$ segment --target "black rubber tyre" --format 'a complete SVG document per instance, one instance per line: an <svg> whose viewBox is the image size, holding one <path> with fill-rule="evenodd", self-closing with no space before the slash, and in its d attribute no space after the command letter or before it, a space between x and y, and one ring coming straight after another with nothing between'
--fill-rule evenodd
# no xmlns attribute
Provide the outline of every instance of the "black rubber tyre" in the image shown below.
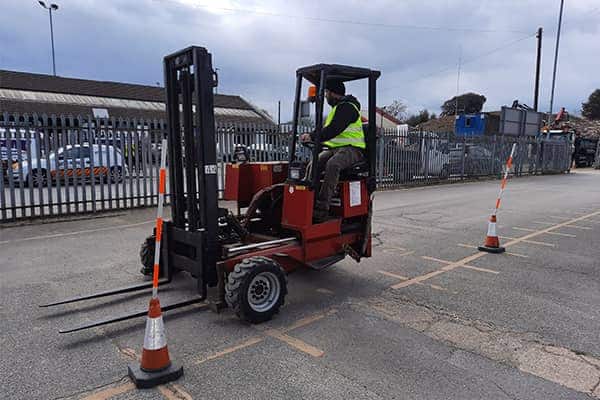
<svg viewBox="0 0 600 400"><path fill-rule="evenodd" d="M31 171L31 180L33 187L44 187L48 185L46 170L42 169L35 169ZM26 177L26 182L29 182L30 177Z"/></svg>
<svg viewBox="0 0 600 400"><path fill-rule="evenodd" d="M270 320L279 310L284 303L287 292L287 280L285 272L275 261L266 257L259 256L246 259L236 265L233 272L229 273L225 289L225 299L228 305L241 319L251 323L260 323Z"/></svg>
<svg viewBox="0 0 600 400"><path fill-rule="evenodd" d="M111 167L109 171L109 175L107 177L107 182L114 183L121 183L123 180L123 169L119 166L115 166L117 167Z"/></svg>
<svg viewBox="0 0 600 400"><path fill-rule="evenodd" d="M139 254L142 267L140 271L143 275L152 276L153 272L154 261L155 243L156 239L155 235L151 235L145 239L141 246Z"/></svg>

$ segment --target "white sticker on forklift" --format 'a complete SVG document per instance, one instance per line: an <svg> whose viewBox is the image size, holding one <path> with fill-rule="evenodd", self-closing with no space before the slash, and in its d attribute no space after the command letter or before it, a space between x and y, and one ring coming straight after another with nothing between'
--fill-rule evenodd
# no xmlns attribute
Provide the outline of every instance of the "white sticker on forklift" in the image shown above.
<svg viewBox="0 0 600 400"><path fill-rule="evenodd" d="M205 165L204 170L205 168L205 174L216 174L217 172L217 166L214 164L210 165Z"/></svg>
<svg viewBox="0 0 600 400"><path fill-rule="evenodd" d="M361 205L361 181L353 181L349 183L350 195L350 207Z"/></svg>

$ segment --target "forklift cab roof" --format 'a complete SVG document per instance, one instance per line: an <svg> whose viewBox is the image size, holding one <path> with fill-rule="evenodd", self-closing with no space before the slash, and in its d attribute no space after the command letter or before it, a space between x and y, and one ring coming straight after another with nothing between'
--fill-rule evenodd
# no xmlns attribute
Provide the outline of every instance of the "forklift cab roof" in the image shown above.
<svg viewBox="0 0 600 400"><path fill-rule="evenodd" d="M318 85L320 80L321 71L325 71L327 79L336 79L344 82L368 78L371 77L377 78L381 75L380 71L372 70L365 68L334 64L316 64L309 66L299 68L296 73L316 85Z"/></svg>

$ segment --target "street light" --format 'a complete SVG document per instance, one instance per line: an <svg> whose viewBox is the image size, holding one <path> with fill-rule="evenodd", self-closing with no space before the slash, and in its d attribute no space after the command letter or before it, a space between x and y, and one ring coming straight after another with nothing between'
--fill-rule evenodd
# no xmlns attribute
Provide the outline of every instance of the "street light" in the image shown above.
<svg viewBox="0 0 600 400"><path fill-rule="evenodd" d="M52 11L54 11L58 10L59 6L58 5L53 3L48 6L47 6L45 2L40 0L41 1L38 1L41 6L49 11L50 25L51 40L52 52L53 74L55 77L56 75L55 56L54 43L53 32Z"/></svg>

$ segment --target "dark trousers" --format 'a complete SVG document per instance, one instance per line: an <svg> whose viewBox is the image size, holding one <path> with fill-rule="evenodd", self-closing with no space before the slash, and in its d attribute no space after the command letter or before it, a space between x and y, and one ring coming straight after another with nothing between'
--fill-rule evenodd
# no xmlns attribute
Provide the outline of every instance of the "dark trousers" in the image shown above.
<svg viewBox="0 0 600 400"><path fill-rule="evenodd" d="M325 172L324 178L317 198L316 205L316 210L328 211L332 197L335 191L339 181L340 172L344 169L348 168L364 159L364 151L354 146L344 146L336 148L324 150L319 155L317 164L319 173L324 170Z"/></svg>

